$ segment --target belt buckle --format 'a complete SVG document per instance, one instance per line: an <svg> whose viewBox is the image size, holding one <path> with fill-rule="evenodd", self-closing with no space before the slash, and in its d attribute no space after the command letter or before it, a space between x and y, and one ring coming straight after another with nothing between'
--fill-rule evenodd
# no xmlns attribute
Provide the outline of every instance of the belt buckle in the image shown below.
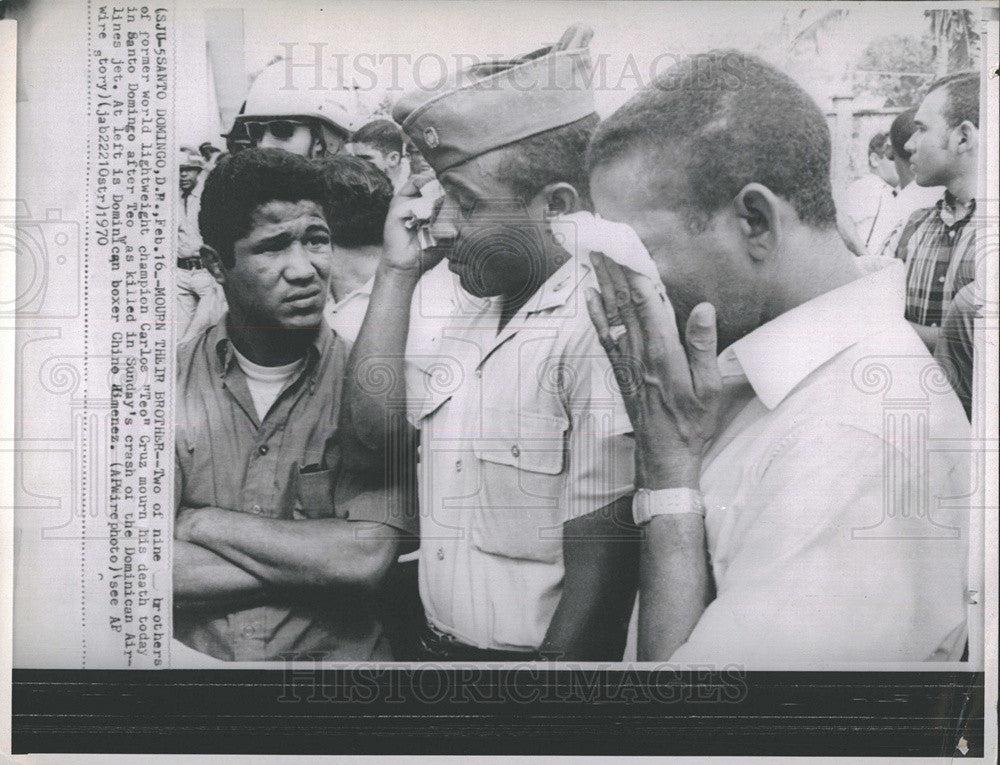
<svg viewBox="0 0 1000 765"><path fill-rule="evenodd" d="M429 622L427 624L428 630L432 636L436 641L450 645L458 643L458 641L454 636L439 629Z"/></svg>
<svg viewBox="0 0 1000 765"><path fill-rule="evenodd" d="M449 648L454 643L454 639L427 624L427 626L420 638L420 642L427 653L439 660L449 660Z"/></svg>

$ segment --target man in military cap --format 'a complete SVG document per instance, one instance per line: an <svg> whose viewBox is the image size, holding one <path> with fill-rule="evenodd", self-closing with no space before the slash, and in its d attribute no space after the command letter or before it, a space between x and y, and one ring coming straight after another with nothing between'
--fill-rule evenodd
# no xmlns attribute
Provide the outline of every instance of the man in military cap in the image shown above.
<svg viewBox="0 0 1000 765"><path fill-rule="evenodd" d="M369 309L352 354L345 397L354 426L371 448L389 450L402 440L406 399L420 439L418 471L421 517L419 584L428 623L422 639L424 658L451 662L550 659L613 660L620 658L635 595L637 546L631 521L632 445L629 422L607 361L587 317L583 287L594 283L589 263L577 259L556 218L590 206L583 155L598 120L588 87L590 31L573 27L555 45L507 62L494 61L458 73L436 91L405 94L392 113L432 168L446 191L429 230L436 244L421 250L412 220L419 217L416 183L403 187L391 205ZM421 274L444 258L473 299L460 306L443 336L436 369L420 390L404 379L402 366L411 299Z"/></svg>

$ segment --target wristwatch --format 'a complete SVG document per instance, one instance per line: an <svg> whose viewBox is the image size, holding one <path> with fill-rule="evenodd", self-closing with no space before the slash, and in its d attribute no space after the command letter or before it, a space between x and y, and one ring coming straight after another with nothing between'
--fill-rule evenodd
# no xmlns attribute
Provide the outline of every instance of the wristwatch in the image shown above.
<svg viewBox="0 0 1000 765"><path fill-rule="evenodd" d="M635 524L641 526L649 522L654 516L669 515L696 514L704 517L705 513L704 502L701 492L690 488L677 488L658 490L640 488L634 493L632 513Z"/></svg>

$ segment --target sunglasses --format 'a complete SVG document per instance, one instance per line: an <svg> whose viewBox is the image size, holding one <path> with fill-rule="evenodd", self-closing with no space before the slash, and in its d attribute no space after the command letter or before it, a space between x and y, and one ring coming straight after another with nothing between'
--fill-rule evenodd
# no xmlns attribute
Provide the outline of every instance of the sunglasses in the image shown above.
<svg viewBox="0 0 1000 765"><path fill-rule="evenodd" d="M302 123L283 119L281 120L268 120L264 121L248 120L243 123L249 138L255 143L259 143L269 132L275 139L283 141L288 140L294 135L296 130Z"/></svg>

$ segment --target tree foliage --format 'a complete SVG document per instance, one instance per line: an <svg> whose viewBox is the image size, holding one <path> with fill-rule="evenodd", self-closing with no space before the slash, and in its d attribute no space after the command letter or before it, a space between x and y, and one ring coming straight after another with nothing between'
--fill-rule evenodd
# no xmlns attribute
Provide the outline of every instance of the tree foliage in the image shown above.
<svg viewBox="0 0 1000 765"><path fill-rule="evenodd" d="M935 75L935 54L933 45L928 35L921 36L897 34L875 40L861 53L855 69L855 95L874 94L885 100L882 106L907 108L917 105L923 92Z"/></svg>
<svg viewBox="0 0 1000 765"><path fill-rule="evenodd" d="M930 33L934 50L937 77L943 76L951 72L975 69L978 63L980 50L980 34L976 27L975 16L971 10L926 10L925 15L928 20Z"/></svg>

